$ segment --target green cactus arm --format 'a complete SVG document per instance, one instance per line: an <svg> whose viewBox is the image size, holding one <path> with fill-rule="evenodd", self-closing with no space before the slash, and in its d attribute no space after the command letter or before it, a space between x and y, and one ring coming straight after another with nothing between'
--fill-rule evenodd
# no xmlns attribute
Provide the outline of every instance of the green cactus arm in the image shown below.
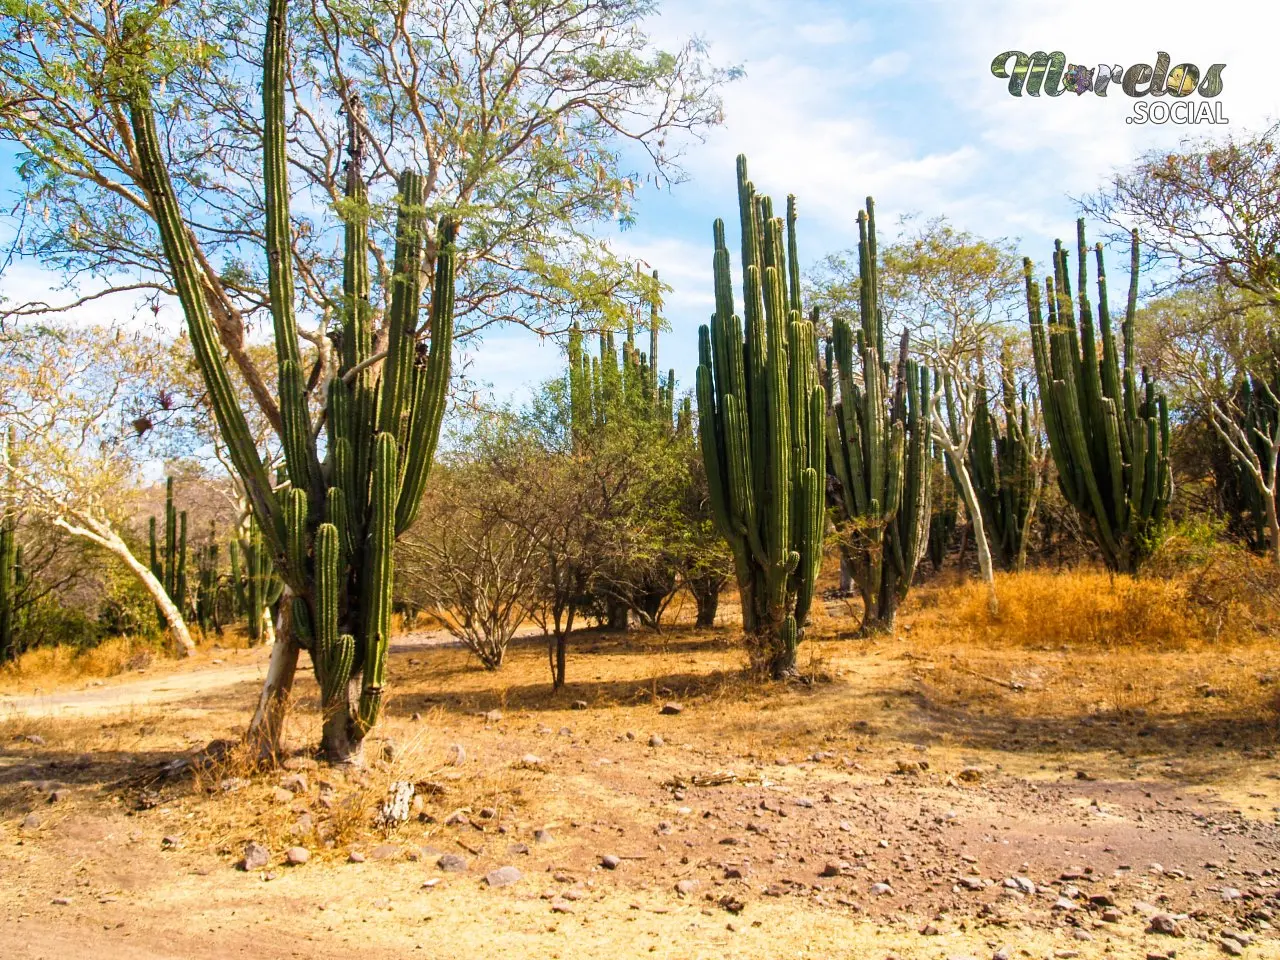
<svg viewBox="0 0 1280 960"><path fill-rule="evenodd" d="M363 675L358 719L362 729L367 730L375 723L380 709L382 688L385 680L385 660L390 635L391 593L394 574L394 554L396 494L396 456L395 437L384 430L376 437L371 488L371 512L364 574L365 590L365 608Z"/></svg>
<svg viewBox="0 0 1280 960"><path fill-rule="evenodd" d="M292 488L284 493L285 505L284 511L286 531L285 578L299 595L306 595L308 547L308 500L305 491L296 488Z"/></svg>
<svg viewBox="0 0 1280 960"><path fill-rule="evenodd" d="M423 191L423 176L406 170L399 179L399 212L397 218L394 263L388 311L387 356L383 367L379 430L398 440L402 434L402 422L412 389L412 366L416 351L416 323L421 295L422 257L426 222Z"/></svg>
<svg viewBox="0 0 1280 960"><path fill-rule="evenodd" d="M440 246L437 256L435 282L430 313L431 345L427 361L419 376L423 383L420 401L415 402L405 455L404 477L396 509L396 533L402 532L411 526L419 508L432 464L448 396L454 323L454 308L456 223L450 218L442 218L438 231Z"/></svg>

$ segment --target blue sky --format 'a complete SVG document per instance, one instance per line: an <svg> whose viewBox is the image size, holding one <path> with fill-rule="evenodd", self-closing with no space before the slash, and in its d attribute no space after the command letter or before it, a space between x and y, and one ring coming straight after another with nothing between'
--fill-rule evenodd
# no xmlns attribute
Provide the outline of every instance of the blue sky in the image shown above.
<svg viewBox="0 0 1280 960"><path fill-rule="evenodd" d="M1072 197L1088 193L1145 149L1174 146L1182 137L1259 129L1280 116L1280 92L1271 70L1280 11L1267 2L1056 4L996 0L863 2L750 0L667 0L648 25L656 41L672 47L694 34L708 41L714 61L743 66L746 75L724 91L726 121L701 144L691 143L683 163L691 180L669 191L648 187L637 197L638 224L614 237L619 249L647 260L673 288L664 311L672 329L662 340L662 367L675 366L683 390L692 384L697 325L706 321L712 300L710 224L715 217L736 218L734 157L746 152L756 186L779 201L792 192L799 201L801 256L805 266L836 250L854 245L856 212L867 194L875 196L882 237L891 237L901 214L945 215L956 225L986 236L1017 238L1023 252L1044 261L1055 236L1070 236L1076 212ZM1158 50L1202 68L1225 62L1221 100L1230 127L1125 124L1135 101L1113 88L1107 97L1012 98L988 66L1001 50L1062 50L1070 63L1154 63ZM497 397L516 397L563 368L561 349L520 329L493 333L471 351L470 376L491 383ZM33 266L20 264L0 280L0 289L17 295L47 282Z"/></svg>

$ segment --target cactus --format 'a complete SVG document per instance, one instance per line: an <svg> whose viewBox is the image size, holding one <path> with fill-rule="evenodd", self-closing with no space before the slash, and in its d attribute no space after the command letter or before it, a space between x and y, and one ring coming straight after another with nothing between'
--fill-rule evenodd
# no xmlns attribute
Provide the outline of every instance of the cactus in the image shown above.
<svg viewBox="0 0 1280 960"><path fill-rule="evenodd" d="M149 517L149 528L150 570L184 618L186 611L187 588L186 571L187 511L176 512L174 501L174 479L170 476L166 481L166 486L163 541L159 540L157 518ZM156 610L159 627L163 630L167 628L168 622L162 610L157 606Z"/></svg>
<svg viewBox="0 0 1280 960"><path fill-rule="evenodd" d="M1130 282L1119 350L1112 331L1102 245L1095 244L1098 299L1097 329L1087 291L1088 272L1084 220L1077 221L1078 301L1073 302L1068 271L1068 256L1060 240L1054 245L1053 274L1044 280L1049 325L1042 316L1040 286L1033 278L1031 260L1024 258L1024 275L1035 367L1046 429L1063 496L1086 521L1109 569L1130 573L1139 566L1155 528L1160 524L1173 492L1169 456L1169 421L1166 400L1143 368L1141 388L1136 379L1134 322L1138 288L1139 243L1136 230L1131 235Z"/></svg>
<svg viewBox="0 0 1280 960"><path fill-rule="evenodd" d="M16 432L11 425L7 433L5 464L7 468L6 485L0 505L0 663L17 655L16 634L17 630L16 613L18 595L21 584L21 549L17 543L17 526L16 503L12 482L12 465L15 454Z"/></svg>
<svg viewBox="0 0 1280 960"><path fill-rule="evenodd" d="M279 601L285 584L277 574L270 552L256 523L250 519L248 538L242 541L233 540L230 546L231 575L235 612L245 618L247 632L252 645L262 640L264 619Z"/></svg>
<svg viewBox="0 0 1280 960"><path fill-rule="evenodd" d="M139 74L150 67L145 17L131 13L124 21L122 90L137 148L139 174L153 206L173 284L186 318L195 357L221 434L261 531L264 547L289 591L296 644L310 649L321 690L330 692L321 744L331 760L354 760L383 703L393 572L393 540L414 521L430 470L447 395L452 344L456 222L444 215L429 237L423 175L407 170L399 177L393 265L386 297L385 357L375 355L369 260L369 198L361 169L364 129L353 108L348 110L346 194L338 209L345 225L342 294L332 305L337 366L323 399L324 457L321 461L295 315L285 111L288 0L269 0L262 68L264 227L268 287L278 374L280 436L285 465L285 489L276 491L234 392L207 297L207 282L191 246L163 154L151 95L154 77ZM326 523L336 530L339 545L337 577L318 574L313 553L315 537ZM274 657L262 703L282 703L296 658ZM331 655L330 594L319 595L321 585L336 592L338 646L353 638L351 656ZM280 724L260 709L251 736L277 737ZM435 273L427 324L420 322L423 280ZM361 677L359 703L350 705L350 680Z"/></svg>
<svg viewBox="0 0 1280 960"><path fill-rule="evenodd" d="M1000 404L1003 420L1002 425L993 414L985 385L980 387L974 413L973 433L968 452L968 468L983 517L993 556L1003 570L1020 571L1025 565L1027 542L1039 497L1042 474L1043 446L1040 433L1033 425L1033 410L1024 385L1020 396L1016 386L1012 356L1007 344L1002 351Z"/></svg>
<svg viewBox="0 0 1280 960"><path fill-rule="evenodd" d="M1240 450L1256 461L1261 470L1261 483L1250 467L1246 466L1239 453L1229 452L1233 474L1231 486L1246 515L1245 533L1250 548L1260 553L1271 552L1276 562L1280 564L1280 530L1276 530L1276 461L1272 446L1273 438L1280 437L1280 362L1276 362L1270 384L1263 376L1254 374L1242 377L1236 391L1240 428L1252 449L1244 448L1237 436L1235 442Z"/></svg>
<svg viewBox="0 0 1280 960"><path fill-rule="evenodd" d="M212 630L221 631L221 623L219 618L218 601L220 592L219 557L216 522L210 520L209 541L197 551L197 590L195 602L196 621L205 634Z"/></svg>
<svg viewBox="0 0 1280 960"><path fill-rule="evenodd" d="M958 499L954 483L948 482L945 475L949 469L943 456L935 456L933 471L935 478L933 482L938 482L937 478L941 477L941 485L938 489L937 502L933 504L930 521L926 553L935 572L941 569L951 548L957 527L958 515Z"/></svg>
<svg viewBox="0 0 1280 960"><path fill-rule="evenodd" d="M794 672L798 645L803 638L821 562L825 515L823 507L825 460L825 393L817 378L817 344L813 322L803 319L800 299L795 197L788 197L785 247L782 220L774 217L770 198L757 195L747 175L746 158L739 155L737 165L745 323L734 312L731 271L723 220L714 221L715 309L710 325L700 327L697 384L700 439L715 525L728 542L734 558L745 634L754 665L778 678Z"/></svg>
<svg viewBox="0 0 1280 960"><path fill-rule="evenodd" d="M834 515L843 554L847 558L864 602L863 633L892 630L898 605L907 594L918 562L927 548L930 522L933 454L930 427L932 384L929 372L908 358L909 337L903 332L890 396L890 365L886 358L883 316L878 304L879 281L873 200L868 197L865 211L859 211L860 328L855 332L842 316L835 319L831 347L840 398L828 411L827 444L835 478Z"/></svg>

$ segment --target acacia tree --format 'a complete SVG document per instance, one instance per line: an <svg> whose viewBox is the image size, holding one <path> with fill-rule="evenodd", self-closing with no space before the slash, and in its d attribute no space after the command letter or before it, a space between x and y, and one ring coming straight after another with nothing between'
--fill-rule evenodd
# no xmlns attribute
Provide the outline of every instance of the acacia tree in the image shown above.
<svg viewBox="0 0 1280 960"><path fill-rule="evenodd" d="M155 424L167 423L180 431L180 417L166 388L171 355L165 345L143 334L102 327L45 327L28 337L0 339L0 365L6 372L0 388L0 419L11 425L6 437L5 470L16 507L106 551L122 562L149 593L183 654L196 650L182 612L143 558L135 555L129 541L127 499L142 465L158 452L142 440Z"/></svg>

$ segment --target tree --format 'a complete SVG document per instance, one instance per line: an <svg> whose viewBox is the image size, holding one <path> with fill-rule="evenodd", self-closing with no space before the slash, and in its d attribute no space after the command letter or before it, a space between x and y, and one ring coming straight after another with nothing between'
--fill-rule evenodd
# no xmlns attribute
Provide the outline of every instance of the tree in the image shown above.
<svg viewBox="0 0 1280 960"><path fill-rule="evenodd" d="M171 355L164 345L143 334L127 334L119 328L45 327L29 337L0 339L0 365L7 373L0 391L0 418L12 425L7 453L8 478L17 507L105 550L122 562L150 594L181 651L188 655L196 650L181 609L146 562L135 554L130 543L126 506L129 490L142 464L156 451L148 447L135 423L161 424L171 412L165 387Z"/></svg>
<svg viewBox="0 0 1280 960"><path fill-rule="evenodd" d="M1163 375L1175 385L1188 415L1197 415L1206 422L1225 449L1239 477L1230 479L1242 489L1244 501L1265 531L1266 552L1280 565L1280 518L1277 511L1277 477L1280 472L1280 343L1274 322L1280 305L1273 305L1256 294L1210 282L1195 284L1149 303L1138 315L1148 346L1158 360Z"/></svg>

